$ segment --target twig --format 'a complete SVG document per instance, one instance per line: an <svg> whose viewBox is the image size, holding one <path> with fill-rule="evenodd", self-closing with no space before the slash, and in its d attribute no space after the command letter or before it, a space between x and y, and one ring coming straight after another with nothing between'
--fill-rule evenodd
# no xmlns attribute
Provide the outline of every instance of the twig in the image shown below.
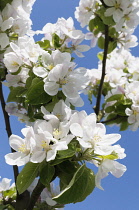
<svg viewBox="0 0 139 210"><path fill-rule="evenodd" d="M108 50L109 38L109 26L107 25L105 25L105 39L104 48L104 52L102 64L102 73L99 87L98 92L97 100L96 103L95 112L97 116L98 116L100 109L101 98L103 86L105 76L106 72L106 63Z"/></svg>
<svg viewBox="0 0 139 210"><path fill-rule="evenodd" d="M121 118L127 118L127 116L123 116L118 115L114 116L116 117L103 121L100 122L102 123L105 124L103 123L108 123Z"/></svg>

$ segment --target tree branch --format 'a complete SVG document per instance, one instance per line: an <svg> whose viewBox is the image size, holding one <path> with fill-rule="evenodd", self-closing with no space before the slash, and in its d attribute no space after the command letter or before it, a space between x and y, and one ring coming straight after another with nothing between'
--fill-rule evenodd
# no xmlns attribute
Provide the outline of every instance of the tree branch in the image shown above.
<svg viewBox="0 0 139 210"><path fill-rule="evenodd" d="M8 137L9 138L12 134L10 123L9 116L7 112L5 111L5 107L6 103L5 102L2 88L2 84L0 80L0 95L1 105L2 109L5 122L6 130ZM27 205L28 201L30 196L29 197L29 193L30 192L26 191L20 195L19 195L17 191L16 203L15 208L17 210L24 210L26 205ZM16 184L17 177L19 173L18 168L15 164L13 167L13 169L15 182ZM15 150L11 148L11 151L14 152L15 152Z"/></svg>
<svg viewBox="0 0 139 210"><path fill-rule="evenodd" d="M33 210L34 207L36 202L37 202L38 199L41 193L45 187L41 182L40 180L39 180L37 185L33 191L31 196L29 204L26 210Z"/></svg>
<svg viewBox="0 0 139 210"><path fill-rule="evenodd" d="M105 76L106 72L106 63L108 50L109 38L109 26L107 25L105 25L105 39L104 48L104 52L102 64L102 73L99 87L98 92L97 100L96 103L95 112L97 116L98 116L100 109L101 98L103 86Z"/></svg>
<svg viewBox="0 0 139 210"><path fill-rule="evenodd" d="M1 81L0 83L0 95L1 105L2 109L5 122L6 130L8 137L9 138L12 134L10 123L9 116L7 112L5 110L5 104L6 106L3 94L2 85ZM17 177L19 173L18 168L16 165L14 166L13 167L14 175L15 183L17 178ZM11 147L11 151L14 152L16 152L12 149Z"/></svg>
<svg viewBox="0 0 139 210"><path fill-rule="evenodd" d="M123 116L118 115L114 116L116 117L103 121L100 122L102 123L105 124L103 123L108 123L121 118L127 118L127 116Z"/></svg>

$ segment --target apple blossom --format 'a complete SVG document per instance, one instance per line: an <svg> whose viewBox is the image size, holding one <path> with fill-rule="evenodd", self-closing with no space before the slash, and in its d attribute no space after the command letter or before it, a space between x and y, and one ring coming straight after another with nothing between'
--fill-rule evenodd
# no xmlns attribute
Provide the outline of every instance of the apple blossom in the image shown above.
<svg viewBox="0 0 139 210"><path fill-rule="evenodd" d="M31 157L31 162L37 163L38 162L42 162L46 157L46 161L54 160L58 151L60 150L64 150L68 149L67 143L68 144L69 142L67 141L66 143L67 138L69 140L68 132L69 130L68 128L64 129L63 126L57 128L53 128L53 126L49 123L51 122L47 122L44 120L36 121L34 126L34 130L36 137L36 144L35 148ZM71 136L70 140L74 137L72 136Z"/></svg>
<svg viewBox="0 0 139 210"><path fill-rule="evenodd" d="M126 170L126 166L123 165L116 161L107 159L103 161L100 165L98 171L97 175L96 173L95 182L97 187L103 190L102 186L101 185L101 179L105 178L108 174L109 172L113 175L118 178L122 176Z"/></svg>
<svg viewBox="0 0 139 210"><path fill-rule="evenodd" d="M13 187L14 187L15 184L14 183L10 186L11 179L5 178L4 177L0 183L0 192L2 192L8 190Z"/></svg>
<svg viewBox="0 0 139 210"><path fill-rule="evenodd" d="M9 138L9 143L10 145L16 152L5 155L5 160L7 164L12 165L16 165L21 166L25 164L30 161L30 157L33 150L33 148L35 145L35 137L34 132L32 127L28 127L21 130L25 138L23 139L20 137L16 135L11 135L10 140Z"/></svg>
<svg viewBox="0 0 139 210"><path fill-rule="evenodd" d="M77 136L77 139L84 150L89 149L91 154L91 152L92 152L98 155L110 155L113 151L114 149L112 145L120 139L120 134L106 134L106 130L104 125L100 123L96 123L96 115L93 113L88 116L84 116L87 114L83 113L82 112L83 119L79 120L80 119L78 115L78 113L75 113L71 119L71 121L70 130L73 135Z"/></svg>

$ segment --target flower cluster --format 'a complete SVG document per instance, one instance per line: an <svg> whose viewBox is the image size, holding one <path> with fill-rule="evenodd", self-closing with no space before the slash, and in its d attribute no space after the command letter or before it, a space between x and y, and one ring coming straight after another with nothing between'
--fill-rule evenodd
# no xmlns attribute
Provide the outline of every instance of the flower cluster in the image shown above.
<svg viewBox="0 0 139 210"><path fill-rule="evenodd" d="M10 4L6 4L6 5L0 14L0 26L1 30L0 35L0 45L3 51L7 46L8 46L10 42L15 40L17 36L22 36L30 31L31 29L32 22L30 18L30 14L32 9L33 3L34 5L35 0L28 1L26 0L20 1L22 0L15 0Z"/></svg>
<svg viewBox="0 0 139 210"><path fill-rule="evenodd" d="M105 113L106 111L105 118L107 120L115 120L110 123L120 124L125 123L127 121L126 125L124 129L126 129L130 125L130 129L134 131L138 129L139 125L139 98L138 91L135 91L138 89L139 83L139 67L138 69L139 58L134 56L129 52L123 49L120 53L116 50L115 50L110 54L109 55L107 61L106 70L106 74L104 82L104 86L103 93L105 97L106 102L105 105ZM90 78L90 83L88 87L88 92L94 91L97 87L101 78L101 75L102 63L100 60L98 67L98 69L88 70L88 74ZM121 119L116 121L114 117L120 118L122 118Z"/></svg>
<svg viewBox="0 0 139 210"><path fill-rule="evenodd" d="M7 202L8 204L9 202L9 207L8 205L9 209L11 206L11 209L13 205L14 205L16 197L16 193L15 184L14 182L10 187L11 179L5 178L3 178L0 183L0 205L3 206L3 204Z"/></svg>
<svg viewBox="0 0 139 210"><path fill-rule="evenodd" d="M89 115L84 111L79 112L77 111L73 111L61 100L56 104L54 108L53 113L49 113L43 106L42 111L44 114L44 120L39 120L35 121L34 126L21 129L24 136L24 140L20 137L15 135L11 135L10 140L10 145L16 152L7 154L5 157L6 162L11 165L16 165L20 166L26 164L27 162L40 163L45 160L48 162L55 160L62 150L68 151L69 145L71 145L74 139L77 145L76 146L74 155L72 155L72 159L83 160L89 161L93 163L99 167L99 171L96 177L96 186L102 189L100 183L101 177L105 177L108 172L110 172L117 177L120 177L125 171L127 168L114 160L125 158L124 150L118 145L112 145L120 139L120 134L106 134L106 130L104 125L100 123L96 123L96 115L93 113Z"/></svg>
<svg viewBox="0 0 139 210"><path fill-rule="evenodd" d="M133 35L132 35L135 29L139 23L139 15L138 10L139 6L139 2L135 0L130 0L126 1L122 0L111 0L113 1L105 0L104 1L98 0L90 0L86 1L80 0L79 5L79 7L76 7L75 15L76 19L80 22L81 26L84 27L89 25L89 30L92 31L97 38L104 37L104 29L105 25L109 25L110 27L110 32L109 34L114 43L112 44L117 45L121 48L122 46L125 49L136 46L137 37ZM90 40L92 36L93 41L94 40L94 36L90 35Z"/></svg>

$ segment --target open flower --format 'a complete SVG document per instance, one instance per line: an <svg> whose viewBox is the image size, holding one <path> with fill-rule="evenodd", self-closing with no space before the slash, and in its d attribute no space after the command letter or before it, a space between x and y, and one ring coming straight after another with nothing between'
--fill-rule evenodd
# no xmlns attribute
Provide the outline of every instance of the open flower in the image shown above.
<svg viewBox="0 0 139 210"><path fill-rule="evenodd" d="M14 187L15 184L13 183L10 187L11 179L5 178L4 177L0 183L0 192L8 190L13 187Z"/></svg>
<svg viewBox="0 0 139 210"><path fill-rule="evenodd" d="M82 119L81 120L79 114L75 113L71 119L71 125L70 127L71 133L77 137L77 139L84 150L88 148L98 155L108 155L112 153L114 149L113 148L112 144L113 144L118 141L121 137L121 135L119 134L106 134L106 130L105 126L101 123L96 123L96 115L93 113L88 116L82 115Z"/></svg>
<svg viewBox="0 0 139 210"><path fill-rule="evenodd" d="M34 132L32 127L26 127L28 128L24 128L21 130L25 138L23 139L20 137L16 135L11 135L9 139L9 143L12 149L13 148L16 152L5 155L5 160L7 164L12 165L22 166L23 165L30 161L30 157L33 150L33 148L35 145L35 137Z"/></svg>
<svg viewBox="0 0 139 210"><path fill-rule="evenodd" d="M108 176L108 174L109 172L117 178L119 178L123 175L126 170L126 166L119 163L119 162L112 160L107 159L103 161L99 167L98 173L96 175L95 179L96 187L98 187L98 188L103 190L102 186L101 185L101 179L106 178L104 177Z"/></svg>
<svg viewBox="0 0 139 210"><path fill-rule="evenodd" d="M31 162L32 162L36 163L41 162L45 159L46 159L46 161L54 160L56 156L57 152L57 151L69 149L67 145L74 136L70 137L67 134L69 130L68 128L64 128L64 126L61 128L53 128L53 127L50 122L46 122L45 120L39 120L35 122L34 128L36 139L36 145L31 157ZM70 140L68 139L70 138Z"/></svg>

